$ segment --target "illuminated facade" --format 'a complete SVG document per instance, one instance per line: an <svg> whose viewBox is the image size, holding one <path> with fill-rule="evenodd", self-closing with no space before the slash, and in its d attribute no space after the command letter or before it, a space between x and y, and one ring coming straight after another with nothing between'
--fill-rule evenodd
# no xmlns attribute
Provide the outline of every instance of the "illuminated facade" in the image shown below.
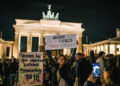
<svg viewBox="0 0 120 86"><path fill-rule="evenodd" d="M58 17L59 13L56 14L56 17L52 11L51 13L51 5L48 6L48 11L46 16L44 12L43 13L43 19L39 20L30 20L16 19L16 23L17 24L13 25L15 29L15 42L13 51L14 53L14 57L18 57L20 52L31 52L40 51L44 51L44 37L47 35L52 35L69 34L77 34L78 46L77 52L82 52L82 32L85 30L81 27L82 23L76 23L64 22L60 22L62 21L58 20L59 16ZM70 49L65 49L61 51L64 53L62 54L68 54L69 56L70 52ZM26 49L22 50L22 45L23 43L26 47ZM36 45L37 46L37 50L34 50L33 47L34 46ZM34 43L34 39L38 40L36 41L38 42ZM25 41L25 45L24 43Z"/></svg>
<svg viewBox="0 0 120 86"><path fill-rule="evenodd" d="M120 55L120 29L117 28L116 31L116 38L112 38L107 40L102 41L91 44L83 44L83 51L86 55L90 55L90 51L93 50L94 50L95 53L100 53L98 52L103 51L107 54L109 54Z"/></svg>
<svg viewBox="0 0 120 86"><path fill-rule="evenodd" d="M14 55L13 54L12 50L13 52L13 46L14 42L12 41L6 41L1 38L0 39L0 58L10 58Z"/></svg>

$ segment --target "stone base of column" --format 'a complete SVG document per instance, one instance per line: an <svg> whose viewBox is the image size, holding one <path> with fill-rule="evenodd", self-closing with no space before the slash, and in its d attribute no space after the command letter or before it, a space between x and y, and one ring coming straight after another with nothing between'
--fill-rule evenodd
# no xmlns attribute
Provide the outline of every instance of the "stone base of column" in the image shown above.
<svg viewBox="0 0 120 86"><path fill-rule="evenodd" d="M45 47L44 46L40 46L40 52L44 52L45 51Z"/></svg>
<svg viewBox="0 0 120 86"><path fill-rule="evenodd" d="M42 52L43 52L43 57L45 57L45 46L40 46L40 47L39 51Z"/></svg>

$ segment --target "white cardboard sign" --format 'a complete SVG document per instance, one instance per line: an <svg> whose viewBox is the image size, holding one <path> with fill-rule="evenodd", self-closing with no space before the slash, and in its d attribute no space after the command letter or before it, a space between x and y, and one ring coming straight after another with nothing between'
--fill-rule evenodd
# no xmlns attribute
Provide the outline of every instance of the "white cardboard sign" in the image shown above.
<svg viewBox="0 0 120 86"><path fill-rule="evenodd" d="M53 50L58 49L71 48L77 48L77 45L76 34L65 34L63 35L58 35L46 36L45 39L45 50Z"/></svg>
<svg viewBox="0 0 120 86"><path fill-rule="evenodd" d="M42 85L43 81L43 52L22 52L21 54L20 52L19 63L19 83L20 85L29 86L38 85Z"/></svg>

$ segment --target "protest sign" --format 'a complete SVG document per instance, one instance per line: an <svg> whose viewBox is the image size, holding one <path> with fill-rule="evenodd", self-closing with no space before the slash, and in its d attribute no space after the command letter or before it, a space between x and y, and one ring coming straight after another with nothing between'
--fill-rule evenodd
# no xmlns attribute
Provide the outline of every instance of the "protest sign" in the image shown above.
<svg viewBox="0 0 120 86"><path fill-rule="evenodd" d="M22 52L21 54L20 52L19 63L19 83L20 85L29 86L38 85L42 85L43 81L43 53L41 52Z"/></svg>
<svg viewBox="0 0 120 86"><path fill-rule="evenodd" d="M45 50L53 50L58 49L71 48L77 48L77 45L76 34L65 34L63 35L58 35L46 36L45 39Z"/></svg>

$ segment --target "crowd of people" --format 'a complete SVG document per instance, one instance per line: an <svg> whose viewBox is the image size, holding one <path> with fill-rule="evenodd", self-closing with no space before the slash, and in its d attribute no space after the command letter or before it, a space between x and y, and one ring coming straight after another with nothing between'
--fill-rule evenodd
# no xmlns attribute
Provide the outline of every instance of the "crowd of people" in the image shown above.
<svg viewBox="0 0 120 86"><path fill-rule="evenodd" d="M84 54L80 53L76 53L76 49L71 50L73 51L70 56L66 56L70 58L66 58L64 55L60 55L59 57L53 59L51 55L51 51L49 49L47 52L48 58L46 60L47 63L45 69L44 69L46 72L44 76L44 86L120 86L120 56L115 56L112 54L107 54L101 50L98 54L93 51L90 52L90 56L85 56ZM93 63L99 63L100 65L100 72L101 72L98 78L95 78L93 72Z"/></svg>
<svg viewBox="0 0 120 86"><path fill-rule="evenodd" d="M2 80L2 86L14 86L16 76L18 75L18 60L15 58L10 59L2 58L4 59L0 60L0 76Z"/></svg>
<svg viewBox="0 0 120 86"><path fill-rule="evenodd" d="M90 52L90 56L86 56L80 52L76 53L77 48L73 48L71 53L70 56L60 54L58 57L52 57L51 50L46 50L48 58L45 58L44 64L44 68L43 85L46 86L120 86L120 78L119 80L120 74L120 56L115 56L112 54L107 54L106 56L106 53L102 51L97 54L92 51ZM10 59L5 59L5 58L0 61L0 74L3 81L3 82L2 86L14 86L16 76L18 76L18 66L19 68L18 62L19 61L14 58ZM95 78L93 72L93 63L99 63L100 65L100 72L101 72L98 78Z"/></svg>

